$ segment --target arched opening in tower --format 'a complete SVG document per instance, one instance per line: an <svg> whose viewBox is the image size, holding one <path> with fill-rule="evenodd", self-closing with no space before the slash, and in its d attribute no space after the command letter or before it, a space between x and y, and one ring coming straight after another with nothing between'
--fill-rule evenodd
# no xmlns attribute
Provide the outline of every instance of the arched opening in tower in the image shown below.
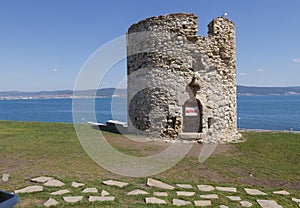
<svg viewBox="0 0 300 208"><path fill-rule="evenodd" d="M183 126L182 130L184 133L188 132L201 133L203 128L203 124L202 120L203 114L203 109L201 104L199 100L193 97L186 101L183 106Z"/></svg>

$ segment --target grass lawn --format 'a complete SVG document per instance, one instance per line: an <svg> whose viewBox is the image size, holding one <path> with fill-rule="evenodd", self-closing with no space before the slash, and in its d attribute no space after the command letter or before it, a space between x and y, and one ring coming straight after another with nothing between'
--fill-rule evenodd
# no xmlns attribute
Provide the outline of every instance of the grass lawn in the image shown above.
<svg viewBox="0 0 300 208"><path fill-rule="evenodd" d="M147 178L133 178L120 176L112 173L97 165L84 151L79 142L72 124L54 123L14 122L0 121L0 174L9 172L10 176L8 183L0 182L0 190L12 191L32 184L29 179L39 176L52 176L62 180L73 195L82 195L80 188L74 188L69 185L74 181L85 183L87 187L96 187L100 190L105 189L117 198L115 202L88 203L86 196L82 202L70 206L75 207L158 207L144 204L144 196L137 196L127 197L126 193L137 188L144 189L151 193L157 189L144 186ZM300 134L261 132L242 133L247 142L232 144L219 145L212 157L200 165L198 158L202 145L195 144L189 154L175 166L163 173L152 177L174 185L178 183L188 183L193 185L197 196L188 198L188 200L199 200L200 191L196 188L196 184L209 184L221 186L236 186L240 192L240 196L254 203L256 198L247 195L243 192L242 187L255 187L270 194L265 199L273 199L285 207L298 207L297 203L291 203L290 197L300 198ZM154 154L167 148L168 144L162 142L138 143L128 140L120 135L105 132L105 137L116 149L130 155L137 155L141 156ZM49 193L59 188L45 188L44 192L32 194L20 194L21 201L17 207L43 207L42 204L50 197ZM130 182L129 186L123 189L105 186L101 182L107 179L113 179ZM218 192L220 199L213 202L213 207L218 207L219 204L226 204L230 207L234 207L234 203L228 200L223 193ZM273 191L284 189L292 194L288 197L271 194ZM60 203L59 207L70 207L68 203L63 202L62 197L56 197ZM166 199L170 202L174 198L178 198L173 190Z"/></svg>

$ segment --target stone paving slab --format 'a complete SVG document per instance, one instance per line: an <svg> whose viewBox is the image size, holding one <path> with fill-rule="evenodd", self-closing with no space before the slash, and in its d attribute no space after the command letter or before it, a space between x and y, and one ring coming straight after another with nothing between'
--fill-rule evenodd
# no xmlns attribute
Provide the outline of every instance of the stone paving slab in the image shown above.
<svg viewBox="0 0 300 208"><path fill-rule="evenodd" d="M55 179L51 179L53 180L50 180L45 183L44 182L44 186L53 187L61 187L65 185L62 181Z"/></svg>
<svg viewBox="0 0 300 208"><path fill-rule="evenodd" d="M160 188L163 189L171 190L175 189L175 187L170 185L158 180L150 178L148 178L147 181L147 186Z"/></svg>
<svg viewBox="0 0 300 208"><path fill-rule="evenodd" d="M215 187L214 187L210 185L197 185L198 189L201 191L207 192L215 190Z"/></svg>
<svg viewBox="0 0 300 208"><path fill-rule="evenodd" d="M98 193L98 189L96 188L86 188L81 192L84 193Z"/></svg>
<svg viewBox="0 0 300 208"><path fill-rule="evenodd" d="M241 197L239 196L225 196L232 201L241 201Z"/></svg>
<svg viewBox="0 0 300 208"><path fill-rule="evenodd" d="M240 201L239 204L243 207L252 207L253 204L247 201Z"/></svg>
<svg viewBox="0 0 300 208"><path fill-rule="evenodd" d="M126 194L129 195L145 195L149 194L149 193L145 191L140 189L136 189L136 190L131 191Z"/></svg>
<svg viewBox="0 0 300 208"><path fill-rule="evenodd" d="M195 206L202 207L212 206L211 205L211 201L209 200L198 200L194 201Z"/></svg>
<svg viewBox="0 0 300 208"><path fill-rule="evenodd" d="M207 194L205 195L200 195L201 198L206 199L218 199L219 198L217 194Z"/></svg>
<svg viewBox="0 0 300 208"><path fill-rule="evenodd" d="M187 201L179 199L173 199L172 202L173 205L178 206L183 206L191 204L191 202L189 201Z"/></svg>
<svg viewBox="0 0 300 208"><path fill-rule="evenodd" d="M106 185L112 186L116 186L120 188L122 188L130 184L126 182L124 182L113 180L109 180L101 182Z"/></svg>
<svg viewBox="0 0 300 208"><path fill-rule="evenodd" d="M230 208L228 206L224 205L220 205L219 208Z"/></svg>
<svg viewBox="0 0 300 208"><path fill-rule="evenodd" d="M63 200L66 202L71 203L75 203L81 201L83 198L83 196L69 196L67 197L63 197Z"/></svg>
<svg viewBox="0 0 300 208"><path fill-rule="evenodd" d="M259 205L263 208L284 208L280 205L278 205L276 201L272 200L256 200Z"/></svg>
<svg viewBox="0 0 300 208"><path fill-rule="evenodd" d="M62 195L68 193L70 193L70 191L66 189L62 189L64 190L60 190L50 193L52 195Z"/></svg>
<svg viewBox="0 0 300 208"><path fill-rule="evenodd" d="M11 174L5 174L5 172L2 176L2 181L4 182L8 182L10 175Z"/></svg>
<svg viewBox="0 0 300 208"><path fill-rule="evenodd" d="M290 193L284 190L280 190L282 191L274 191L273 194L284 195L290 195Z"/></svg>
<svg viewBox="0 0 300 208"><path fill-rule="evenodd" d="M17 194L22 193L32 193L39 192L43 191L43 187L42 186L32 185L34 186L30 186L17 190L16 190L13 192Z"/></svg>
<svg viewBox="0 0 300 208"><path fill-rule="evenodd" d="M166 197L168 196L168 193L166 192L153 192L154 197L155 196L159 196Z"/></svg>
<svg viewBox="0 0 300 208"><path fill-rule="evenodd" d="M59 202L52 198L49 198L43 205L47 207L56 206L60 203Z"/></svg>
<svg viewBox="0 0 300 208"><path fill-rule="evenodd" d="M292 198L292 201L299 203L300 203L300 199L296 198Z"/></svg>
<svg viewBox="0 0 300 208"><path fill-rule="evenodd" d="M45 183L50 180L53 180L53 177L40 176L40 177L35 178L31 179L31 182L44 183Z"/></svg>
<svg viewBox="0 0 300 208"><path fill-rule="evenodd" d="M257 189L254 189L247 188L243 189L245 190L247 194L252 195L267 195L267 194Z"/></svg>
<svg viewBox="0 0 300 208"><path fill-rule="evenodd" d="M192 185L188 184L177 184L175 185L181 188L187 189L191 189L194 187Z"/></svg>
<svg viewBox="0 0 300 208"><path fill-rule="evenodd" d="M236 193L237 191L237 189L233 187L218 187L217 185L216 189L220 191L227 192L231 192Z"/></svg>
<svg viewBox="0 0 300 208"><path fill-rule="evenodd" d="M154 197L149 197L145 198L146 205L147 204L166 204L168 203L164 200Z"/></svg>
<svg viewBox="0 0 300 208"><path fill-rule="evenodd" d="M73 181L71 185L73 187L77 188L85 185L86 184L75 182Z"/></svg>
<svg viewBox="0 0 300 208"><path fill-rule="evenodd" d="M101 192L101 196L109 196L111 194L105 190L102 190Z"/></svg>
<svg viewBox="0 0 300 208"><path fill-rule="evenodd" d="M90 201L88 202L93 202L98 201L102 202L107 201L114 201L115 199L115 197L113 196L90 196L88 200Z"/></svg>
<svg viewBox="0 0 300 208"><path fill-rule="evenodd" d="M179 196L194 196L195 194L195 192L190 192L182 191L178 191L175 193Z"/></svg>

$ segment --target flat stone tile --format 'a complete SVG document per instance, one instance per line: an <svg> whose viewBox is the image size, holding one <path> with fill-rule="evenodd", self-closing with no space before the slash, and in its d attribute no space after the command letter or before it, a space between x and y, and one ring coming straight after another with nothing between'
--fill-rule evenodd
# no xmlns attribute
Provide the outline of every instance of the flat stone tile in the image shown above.
<svg viewBox="0 0 300 208"><path fill-rule="evenodd" d="M53 180L50 180L45 183L44 182L44 186L53 187L61 187L65 185L64 183L59 180L55 179L51 179Z"/></svg>
<svg viewBox="0 0 300 208"><path fill-rule="evenodd" d="M241 201L241 200L240 196L225 196L232 201Z"/></svg>
<svg viewBox="0 0 300 208"><path fill-rule="evenodd" d="M70 203L75 203L81 201L83 198L83 196L70 196L66 197L63 197L64 201Z"/></svg>
<svg viewBox="0 0 300 208"><path fill-rule="evenodd" d="M224 205L220 205L219 208L230 208L228 206Z"/></svg>
<svg viewBox="0 0 300 208"><path fill-rule="evenodd" d="M189 201L187 201L179 199L173 199L172 202L173 205L178 206L183 206L191 204L191 202Z"/></svg>
<svg viewBox="0 0 300 208"><path fill-rule="evenodd" d="M282 191L274 191L273 194L284 195L290 195L290 193L284 190L280 190Z"/></svg>
<svg viewBox="0 0 300 208"><path fill-rule="evenodd" d="M200 195L200 198L207 199L218 199L219 198L217 194L207 194L205 195Z"/></svg>
<svg viewBox="0 0 300 208"><path fill-rule="evenodd" d="M211 205L211 201L209 200L196 200L198 201L194 201L195 206L202 207L212 206Z"/></svg>
<svg viewBox="0 0 300 208"><path fill-rule="evenodd" d="M66 189L62 189L64 190L60 190L50 193L52 195L62 195L68 193L70 193L70 191Z"/></svg>
<svg viewBox="0 0 300 208"><path fill-rule="evenodd" d="M182 191L178 191L175 193L179 196L194 196L195 194L195 192L190 192Z"/></svg>
<svg viewBox="0 0 300 208"><path fill-rule="evenodd" d="M280 205L278 205L276 201L272 200L256 200L259 205L263 208L284 208Z"/></svg>
<svg viewBox="0 0 300 208"><path fill-rule="evenodd" d="M299 203L300 203L300 199L296 198L292 198L292 201Z"/></svg>
<svg viewBox="0 0 300 208"><path fill-rule="evenodd" d="M154 197L149 197L145 198L146 205L147 204L166 204L168 203L164 200Z"/></svg>
<svg viewBox="0 0 300 208"><path fill-rule="evenodd" d="M124 187L130 184L126 182L124 182L113 180L109 180L101 182L106 185L112 186L116 186L120 188Z"/></svg>
<svg viewBox="0 0 300 208"><path fill-rule="evenodd" d="M5 174L5 172L2 176L2 181L4 182L8 182L10 175L11 174Z"/></svg>
<svg viewBox="0 0 300 208"><path fill-rule="evenodd" d="M145 195L149 194L149 193L145 191L140 189L136 189L136 190L131 191L126 194L129 195Z"/></svg>
<svg viewBox="0 0 300 208"><path fill-rule="evenodd" d="M163 189L172 190L176 187L174 187L161 181L155 179L149 178L147 180L147 186L160 188Z"/></svg>
<svg viewBox="0 0 300 208"><path fill-rule="evenodd" d="M96 188L86 188L81 192L84 193L98 193L98 189Z"/></svg>
<svg viewBox="0 0 300 208"><path fill-rule="evenodd" d="M257 189L254 189L247 188L243 189L245 190L247 194L252 195L267 195L267 194Z"/></svg>
<svg viewBox="0 0 300 208"><path fill-rule="evenodd" d="M217 190L225 192L231 192L236 193L237 191L237 189L233 187L216 187Z"/></svg>
<svg viewBox="0 0 300 208"><path fill-rule="evenodd" d="M113 196L90 196L88 200L90 201L88 202L93 202L98 201L102 202L107 201L114 201L115 199L115 197Z"/></svg>
<svg viewBox="0 0 300 208"><path fill-rule="evenodd" d="M56 206L60 203L59 202L52 198L49 198L43 205L46 207Z"/></svg>
<svg viewBox="0 0 300 208"><path fill-rule="evenodd" d="M207 192L215 190L215 187L214 187L210 185L197 185L198 189L201 191Z"/></svg>
<svg viewBox="0 0 300 208"><path fill-rule="evenodd" d="M53 180L53 177L40 176L40 177L35 178L31 179L31 182L44 183L45 183L50 180Z"/></svg>
<svg viewBox="0 0 300 208"><path fill-rule="evenodd" d="M194 187L192 185L188 184L176 184L176 186L177 186L184 189L191 189Z"/></svg>
<svg viewBox="0 0 300 208"><path fill-rule="evenodd" d="M43 191L43 187L42 186L32 185L34 186L30 186L17 190L16 190L13 192L17 194L22 193L32 193L39 192Z"/></svg>
<svg viewBox="0 0 300 208"><path fill-rule="evenodd" d="M73 181L71 185L73 187L77 188L85 185L86 184L75 182Z"/></svg>
<svg viewBox="0 0 300 208"><path fill-rule="evenodd" d="M102 190L101 192L101 196L109 196L111 194L105 190Z"/></svg>
<svg viewBox="0 0 300 208"><path fill-rule="evenodd" d="M247 201L240 201L239 204L243 207L252 207L253 205L253 204Z"/></svg>
<svg viewBox="0 0 300 208"><path fill-rule="evenodd" d="M168 196L168 193L166 192L153 192L154 197L155 196L159 196L166 197Z"/></svg>

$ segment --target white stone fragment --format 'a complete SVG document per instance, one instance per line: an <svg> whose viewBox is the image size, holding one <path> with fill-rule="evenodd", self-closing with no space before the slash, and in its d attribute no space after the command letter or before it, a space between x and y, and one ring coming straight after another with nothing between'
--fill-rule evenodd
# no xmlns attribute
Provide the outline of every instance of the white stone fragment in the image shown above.
<svg viewBox="0 0 300 208"><path fill-rule="evenodd" d="M60 190L50 193L52 195L62 195L68 193L70 193L70 191L66 189L62 189L64 190Z"/></svg>
<svg viewBox="0 0 300 208"><path fill-rule="evenodd" d="M8 182L10 174L5 174L5 172L2 176L2 181L4 182Z"/></svg>
<svg viewBox="0 0 300 208"><path fill-rule="evenodd" d="M187 201L179 199L173 199L172 202L173 205L178 206L183 206L191 204L191 202L189 201Z"/></svg>
<svg viewBox="0 0 300 208"><path fill-rule="evenodd" d="M60 203L59 202L52 198L49 198L43 205L46 207L56 206Z"/></svg>
<svg viewBox="0 0 300 208"><path fill-rule="evenodd" d="M292 198L292 201L299 203L300 203L300 199L296 198Z"/></svg>
<svg viewBox="0 0 300 208"><path fill-rule="evenodd" d="M130 184L126 182L117 181L113 180L108 180L106 181L101 182L106 185L112 186L116 186L121 188L126 186Z"/></svg>
<svg viewBox="0 0 300 208"><path fill-rule="evenodd" d="M213 186L209 185L197 185L198 189L201 191L207 192L215 190L215 188Z"/></svg>
<svg viewBox="0 0 300 208"><path fill-rule="evenodd" d="M236 193L237 191L237 189L233 187L216 187L217 190L225 192L232 192Z"/></svg>
<svg viewBox="0 0 300 208"><path fill-rule="evenodd" d="M53 177L40 176L40 177L35 178L31 179L32 182L43 183L45 183L50 180L53 180Z"/></svg>
<svg viewBox="0 0 300 208"><path fill-rule="evenodd" d="M166 192L154 192L153 194L154 196L158 196L167 197L168 195L168 193Z"/></svg>
<svg viewBox="0 0 300 208"><path fill-rule="evenodd" d="M131 191L126 194L129 195L145 195L149 194L149 193L145 191L140 189L136 189L136 190Z"/></svg>
<svg viewBox="0 0 300 208"><path fill-rule="evenodd" d="M102 190L101 192L101 196L109 196L111 194L105 190Z"/></svg>
<svg viewBox="0 0 300 208"><path fill-rule="evenodd" d="M247 201L240 201L239 204L243 207L251 207L253 204Z"/></svg>
<svg viewBox="0 0 300 208"><path fill-rule="evenodd" d="M194 201L195 206L202 207L211 206L211 201L209 200L196 200L198 201Z"/></svg>
<svg viewBox="0 0 300 208"><path fill-rule="evenodd" d="M166 204L168 203L164 200L154 197L149 197L145 198L146 205L147 204Z"/></svg>
<svg viewBox="0 0 300 208"><path fill-rule="evenodd" d="M228 196L226 197L232 201L241 201L241 200L240 196Z"/></svg>
<svg viewBox="0 0 300 208"><path fill-rule="evenodd" d="M115 197L113 196L90 196L88 200L90 201L88 202L93 202L98 201L102 202L105 201L114 201L115 199Z"/></svg>
<svg viewBox="0 0 300 208"><path fill-rule="evenodd" d="M272 200L256 200L259 205L263 208L284 208L280 205L278 205L276 201Z"/></svg>
<svg viewBox="0 0 300 208"><path fill-rule="evenodd" d="M86 184L76 182L72 182L71 186L77 188L85 185Z"/></svg>
<svg viewBox="0 0 300 208"><path fill-rule="evenodd" d="M228 206L224 205L220 205L219 208L230 208Z"/></svg>
<svg viewBox="0 0 300 208"><path fill-rule="evenodd" d="M147 185L151 187L155 187L163 189L172 190L175 188L176 187L174 187L170 185L155 179L149 178L147 180Z"/></svg>
<svg viewBox="0 0 300 208"><path fill-rule="evenodd" d="M219 198L217 194L208 194L206 195L200 195L201 198L206 199L218 199Z"/></svg>
<svg viewBox="0 0 300 208"><path fill-rule="evenodd" d="M44 182L44 186L53 187L60 187L66 185L64 183L59 180L55 179L51 179L53 180L50 180L45 183Z"/></svg>
<svg viewBox="0 0 300 208"><path fill-rule="evenodd" d="M273 194L284 195L290 195L290 193L284 190L280 190L282 191L274 191Z"/></svg>
<svg viewBox="0 0 300 208"><path fill-rule="evenodd" d="M191 189L194 187L192 185L188 184L177 184L175 185L181 188L187 189Z"/></svg>
<svg viewBox="0 0 300 208"><path fill-rule="evenodd" d="M98 193L98 192L97 188L86 188L81 192L84 193Z"/></svg>
<svg viewBox="0 0 300 208"><path fill-rule="evenodd" d="M250 195L267 195L267 194L259 190L255 189L245 188L246 193Z"/></svg>
<svg viewBox="0 0 300 208"><path fill-rule="evenodd" d="M83 198L83 196L70 196L66 197L63 197L64 201L70 203L75 203L81 201Z"/></svg>
<svg viewBox="0 0 300 208"><path fill-rule="evenodd" d="M39 192L43 191L43 187L42 186L38 186L34 185L35 186L30 186L17 190L16 190L13 192L17 194L22 193L30 193Z"/></svg>
<svg viewBox="0 0 300 208"><path fill-rule="evenodd" d="M182 191L178 191L175 193L179 196L194 196L195 194L195 192L190 192Z"/></svg>

